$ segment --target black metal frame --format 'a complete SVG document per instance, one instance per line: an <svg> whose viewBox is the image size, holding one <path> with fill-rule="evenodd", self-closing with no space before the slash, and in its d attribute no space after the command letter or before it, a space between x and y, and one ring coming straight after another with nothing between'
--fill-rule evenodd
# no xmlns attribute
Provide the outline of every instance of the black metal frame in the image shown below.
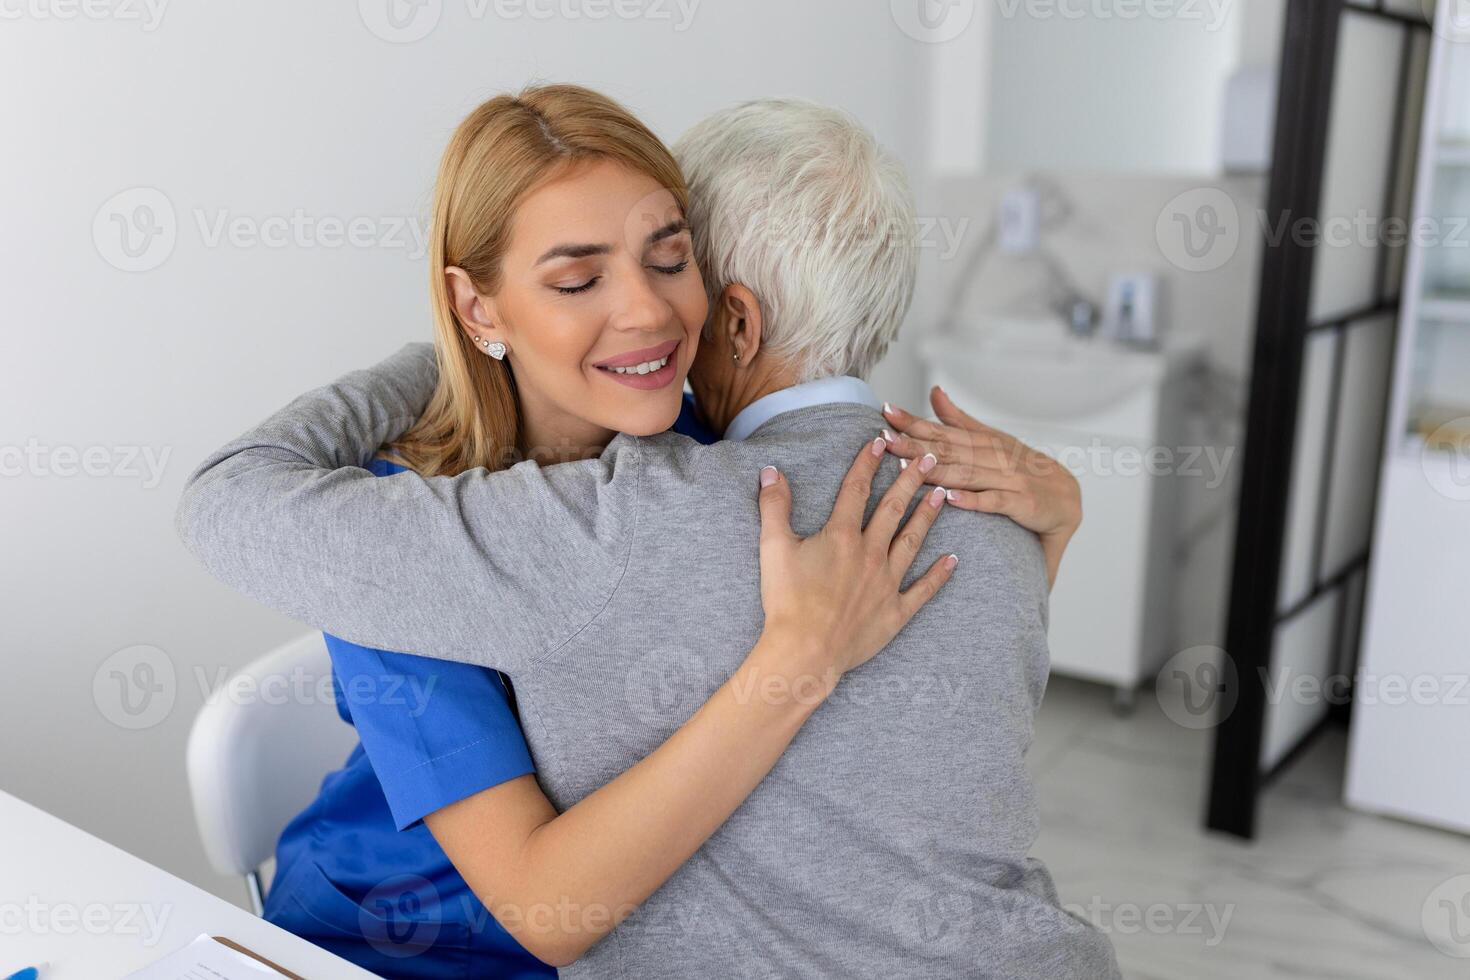
<svg viewBox="0 0 1470 980"><path fill-rule="evenodd" d="M1289 235L1264 251L1226 644L1235 662L1236 697L1234 710L1217 726L1206 826L1247 839L1255 835L1258 791L1306 748L1321 730L1348 717L1346 708L1335 708L1267 773L1260 764L1267 701L1265 685L1278 628L1337 591L1334 650L1340 653L1346 636L1349 586L1369 563L1366 551L1336 570L1322 567L1331 480L1324 478L1313 541L1312 588L1308 596L1282 611L1278 603L1303 363L1308 334L1326 329L1337 332L1328 431L1322 464L1331 475L1349 331L1355 323L1397 311L1399 297L1387 295L1387 248L1382 251L1374 303L1313 323L1310 314L1315 248ZM1290 0L1287 10L1267 217L1280 222L1319 219L1340 24L1346 14L1383 18L1405 28L1385 213L1393 215L1399 174L1415 30L1429 31L1429 22L1385 9L1381 0L1371 7L1337 0Z"/></svg>

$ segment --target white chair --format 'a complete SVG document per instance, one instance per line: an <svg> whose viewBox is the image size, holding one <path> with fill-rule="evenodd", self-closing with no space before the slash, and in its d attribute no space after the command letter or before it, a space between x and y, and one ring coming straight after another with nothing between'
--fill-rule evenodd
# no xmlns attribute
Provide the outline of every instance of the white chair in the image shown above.
<svg viewBox="0 0 1470 980"><path fill-rule="evenodd" d="M187 743L187 770L198 828L209 860L220 873L245 877L255 914L263 914L263 895L259 870L271 855L282 829L317 795L323 776L342 765L357 741L356 731L337 716L330 688L330 660L321 633L313 633L285 644L247 665L210 698L196 718Z"/></svg>

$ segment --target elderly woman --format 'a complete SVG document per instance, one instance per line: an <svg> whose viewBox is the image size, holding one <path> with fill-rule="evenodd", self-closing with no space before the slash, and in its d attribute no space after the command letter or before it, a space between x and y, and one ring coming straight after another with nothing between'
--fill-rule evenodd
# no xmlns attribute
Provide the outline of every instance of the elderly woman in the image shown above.
<svg viewBox="0 0 1470 980"><path fill-rule="evenodd" d="M888 430L863 377L888 347L908 306L914 278L913 213L901 170L846 116L800 103L759 103L713 117L680 144L692 196L653 139L621 109L587 91L555 86L489 102L466 121L446 154L436 197L433 259L437 357L417 348L304 397L214 456L192 477L178 516L183 538L216 575L269 604L328 630L338 677L403 673L437 687L419 718L377 703L344 707L364 741L347 768L359 798L334 798L334 786L286 832L272 906L276 920L400 976L485 965L535 975L508 939L572 976L900 975L915 972L1094 978L1116 972L1106 940L1059 908L1045 870L1027 856L1037 818L1023 757L1045 677L1045 589L1076 517L1074 489L1061 471L1021 455L938 398L940 414L964 428L931 427L892 411ZM681 410L681 384L692 366L699 415L725 437L711 446L665 430ZM1021 515L1043 540L1002 517L942 512L946 501ZM934 489L904 518L919 482L964 476L970 491ZM964 907L960 921L935 931L925 910ZM510 936L489 948L487 919L490 913ZM919 460L902 471L882 460L888 449ZM744 488L759 471L759 513Z"/></svg>

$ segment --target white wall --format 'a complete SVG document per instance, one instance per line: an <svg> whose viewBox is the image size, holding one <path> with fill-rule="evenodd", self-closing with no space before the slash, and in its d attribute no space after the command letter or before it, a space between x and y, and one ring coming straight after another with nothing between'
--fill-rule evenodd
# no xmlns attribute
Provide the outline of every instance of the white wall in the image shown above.
<svg viewBox="0 0 1470 980"><path fill-rule="evenodd" d="M583 81L624 100L668 140L714 108L763 95L796 94L850 109L918 167L923 46L897 28L887 5L839 0L703 0L687 24L674 0L642 5L672 19L511 21L473 0L443 0L437 27L416 43L390 43L371 33L360 14L383 5L262 0L165 5L157 25L110 17L60 17L69 7L38 2L0 4L0 269L0 452L24 473L0 477L0 643L7 675L0 691L0 786L167 869L238 900L239 888L209 872L193 829L182 764L188 726L218 668L237 665L302 629L217 585L195 566L174 538L170 519L183 479L202 456L295 394L428 335L424 261L408 241L329 247L316 235L290 235L284 248L210 239L219 219L367 219L375 237L394 233L399 219L421 220L442 143L463 114L483 97L534 80ZM160 648L174 667L176 703L156 724L137 731L118 726L118 698L98 669L113 652L139 644ZM176 243L150 271L120 271L119 236L104 202L138 187L159 191L176 218ZM878 375L883 392L911 401L919 380L906 347ZM42 453L58 446L88 451L91 475L66 475L73 463ZM165 462L160 479L130 475L142 450ZM112 209L125 221L143 199L134 194ZM148 9L101 4L104 13Z"/></svg>

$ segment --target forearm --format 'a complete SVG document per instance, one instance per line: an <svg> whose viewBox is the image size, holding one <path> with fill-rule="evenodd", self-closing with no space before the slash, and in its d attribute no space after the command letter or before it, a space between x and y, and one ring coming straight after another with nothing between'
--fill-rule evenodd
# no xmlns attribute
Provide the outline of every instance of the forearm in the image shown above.
<svg viewBox="0 0 1470 980"><path fill-rule="evenodd" d="M533 657L559 644L596 614L622 566L636 498L636 451L600 459L543 468L528 464L497 471L470 469L456 475L425 478L411 472L380 478L361 468L383 444L405 433L423 413L439 377L433 352L427 345L409 345L380 364L303 395L240 438L214 452L191 477L177 509L176 528L185 545L215 577L267 606L319 629L367 647L464 661L515 672L518 656Z"/></svg>
<svg viewBox="0 0 1470 980"><path fill-rule="evenodd" d="M705 843L768 774L803 724L829 692L834 678L803 673L796 666L804 654L785 639L765 634L742 665L679 730L646 758L562 814L536 828L526 839L516 863L515 885L488 899L491 910L534 952L556 964L574 961L654 892ZM573 914L532 916L530 909L565 909Z"/></svg>

